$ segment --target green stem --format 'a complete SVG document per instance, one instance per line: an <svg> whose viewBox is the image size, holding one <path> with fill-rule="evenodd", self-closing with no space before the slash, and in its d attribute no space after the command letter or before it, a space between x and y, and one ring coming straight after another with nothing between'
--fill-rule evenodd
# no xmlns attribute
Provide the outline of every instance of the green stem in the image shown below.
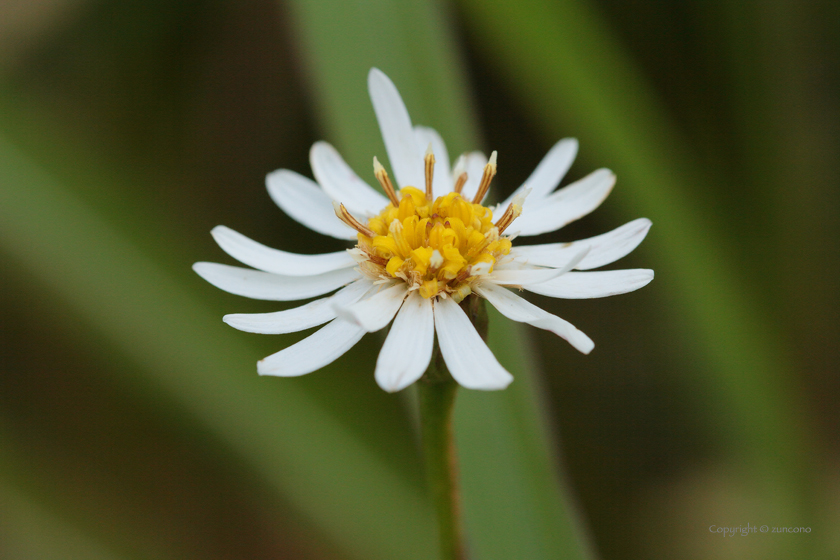
<svg viewBox="0 0 840 560"><path fill-rule="evenodd" d="M461 511L460 493L453 427L453 414L458 385L447 369L436 342L432 361L418 384L423 451L427 477L438 519L441 560L466 560ZM487 329L487 314L482 300L471 295L460 304L481 336L486 339Z"/></svg>
<svg viewBox="0 0 840 560"><path fill-rule="evenodd" d="M438 519L441 560L465 560L465 555L461 517L457 465L453 435L452 419L458 384L453 380L444 366L441 372L436 366L436 362L443 362L436 359L419 383L419 392L423 450L427 477Z"/></svg>

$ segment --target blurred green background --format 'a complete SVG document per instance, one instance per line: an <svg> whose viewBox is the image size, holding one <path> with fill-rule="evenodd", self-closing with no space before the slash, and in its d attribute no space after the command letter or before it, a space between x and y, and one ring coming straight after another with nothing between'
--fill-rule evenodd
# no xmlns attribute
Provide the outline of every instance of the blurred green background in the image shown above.
<svg viewBox="0 0 840 560"><path fill-rule="evenodd" d="M840 59L838 2L631 2L615 0L413 1L0 0L0 303L0 559L433 559L434 527L418 460L411 391L391 396L378 389L371 374L381 337L372 335L326 370L296 379L259 378L254 363L304 335L248 336L221 323L224 313L273 311L282 307L225 294L199 279L189 267L199 259L231 263L208 234L222 223L267 245L308 254L341 249L342 243L310 233L273 206L262 184L266 173L284 167L309 176L308 149L316 139L327 139L368 180L372 155L385 156L366 91L367 69L380 66L397 84L415 121L441 130L452 156L474 148L499 151L498 195L506 195L522 182L557 138L576 136L582 145L571 180L604 165L618 173L617 189L596 213L538 241L568 241L602 233L643 215L655 224L643 245L612 268L654 268L657 279L639 292L603 300L558 301L537 297L531 300L571 321L597 342L593 354L583 357L558 338L492 316L490 345L518 380L505 393L460 392L457 425L470 545L476 559L835 558L840 554L840 351L837 279L840 275ZM810 533L721 536L709 526L810 527Z"/></svg>

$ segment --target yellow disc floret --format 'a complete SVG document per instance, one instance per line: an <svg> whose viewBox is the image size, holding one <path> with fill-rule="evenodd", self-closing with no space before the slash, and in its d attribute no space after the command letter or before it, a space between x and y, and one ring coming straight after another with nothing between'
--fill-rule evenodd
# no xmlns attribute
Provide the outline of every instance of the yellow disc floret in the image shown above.
<svg viewBox="0 0 840 560"><path fill-rule="evenodd" d="M511 244L509 239L500 237L498 228L494 225L492 211L481 204L468 202L457 192L452 192L433 201L427 199L425 193L413 187L404 187L399 193L401 197L397 207L392 202L378 215L368 220L367 227L375 236L358 233L358 247L368 258L369 265L362 268L369 274L382 278L400 278L418 290L422 297L429 298L444 294L459 301L471 293L470 285L478 277L491 271L498 258L510 252Z"/></svg>

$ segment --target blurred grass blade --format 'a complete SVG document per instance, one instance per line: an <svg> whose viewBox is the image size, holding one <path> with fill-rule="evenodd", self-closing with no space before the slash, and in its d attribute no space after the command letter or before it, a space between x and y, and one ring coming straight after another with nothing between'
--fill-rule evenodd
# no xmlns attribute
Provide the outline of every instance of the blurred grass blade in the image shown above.
<svg viewBox="0 0 840 560"><path fill-rule="evenodd" d="M375 66L385 72L398 87L414 123L434 127L441 133L451 154L478 148L476 128L455 40L446 32L451 25L442 6L436 1L401 2L394 0L368 0L311 2L306 0L294 0L288 4L297 23L297 38L303 47L302 55L306 63L305 69L328 140L339 148L346 161L364 178L372 178L372 157L376 154L383 163L387 160L367 90L367 74Z"/></svg>
<svg viewBox="0 0 840 560"><path fill-rule="evenodd" d="M542 559L560 558L575 560L593 557L586 533L576 511L570 506L574 503L557 473L558 463L549 444L551 435L545 428L539 381L534 375L533 345L527 340L520 326L512 323L488 306L490 321L489 343L502 364L515 376L515 382L502 392L461 391L456 409L456 424L463 476L464 499L471 507L468 530L480 531L481 539L471 543L478 558L500 560L514 558Z"/></svg>
<svg viewBox="0 0 840 560"><path fill-rule="evenodd" d="M358 438L296 384L242 383L246 376L254 376L252 351L220 326L220 318L203 306L192 294L50 177L4 140L0 139L0 252L8 262L22 267L40 283L38 287L70 308L82 324L121 350L131 363L147 372L147 377L122 382L145 385L168 396L252 468L286 500L290 502L330 540L358 559L428 558L433 550L431 511L424 496L391 466L382 462L366 443Z"/></svg>
<svg viewBox="0 0 840 560"><path fill-rule="evenodd" d="M300 0L292 2L309 74L328 140L336 144L364 178L373 155L384 153L365 87L368 70L374 65L389 74L402 94L414 123L435 127L446 140L451 156L478 147L464 77L453 38L445 33L451 26L439 2L347 1L311 2ZM470 546L481 560L520 558L532 560L582 557L583 548L564 495L560 491L550 442L542 425L541 411L531 389L530 377L532 368L521 346L508 343L520 337L510 322L494 314L491 346L498 357L517 377L511 389L496 393L461 391L456 406L456 426L464 491L464 506Z"/></svg>
<svg viewBox="0 0 840 560"><path fill-rule="evenodd" d="M124 557L114 554L58 517L27 498L0 479L0 518L4 519L0 527L0 556L17 560L119 560Z"/></svg>
<svg viewBox="0 0 840 560"><path fill-rule="evenodd" d="M142 558L140 554L123 556L110 549L106 544L89 535L76 523L57 513L55 504L33 495L21 480L21 462L16 460L10 447L5 426L0 425L0 441L4 442L0 449L0 557L18 560L124 560L128 558ZM105 541L113 541L113 535L108 535Z"/></svg>
<svg viewBox="0 0 840 560"><path fill-rule="evenodd" d="M493 61L493 68L510 83L523 85L512 90L553 138L560 129L585 136L584 149L615 169L624 188L633 189L627 214L649 216L656 226L645 245L657 251L660 260L652 264L664 285L674 290L673 299L690 318L686 323L694 326L699 351L706 364L703 383L712 383L726 416L726 429L719 432L732 452L772 481L785 481L802 490L801 467L808 451L798 395L789 378L791 366L782 344L770 325L768 309L754 300L729 256L720 231L701 217L691 199L703 195L704 172L693 165L684 144L630 62L587 2L528 0L514 4L459 0L466 13L465 21L480 39L480 46ZM550 63L533 53L551 53Z"/></svg>

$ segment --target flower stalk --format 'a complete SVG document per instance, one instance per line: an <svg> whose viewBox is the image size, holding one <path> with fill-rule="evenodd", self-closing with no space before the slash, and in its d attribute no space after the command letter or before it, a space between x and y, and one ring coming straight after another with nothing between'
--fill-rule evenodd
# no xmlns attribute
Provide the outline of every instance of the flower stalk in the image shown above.
<svg viewBox="0 0 840 560"><path fill-rule="evenodd" d="M423 452L427 479L438 520L441 560L466 560L457 459L454 439L453 416L458 384L449 373L436 343L433 358L427 370L418 383ZM461 306L483 339L486 339L488 324L486 310L482 300L475 296L469 296L462 301Z"/></svg>
<svg viewBox="0 0 840 560"><path fill-rule="evenodd" d="M441 560L465 560L465 554L461 513L457 463L453 434L452 418L458 385L447 372L443 371L448 379L441 375L435 381L424 377L419 384L419 391L423 449L427 479L438 521ZM435 369L434 363L443 360L435 360L429 369Z"/></svg>

